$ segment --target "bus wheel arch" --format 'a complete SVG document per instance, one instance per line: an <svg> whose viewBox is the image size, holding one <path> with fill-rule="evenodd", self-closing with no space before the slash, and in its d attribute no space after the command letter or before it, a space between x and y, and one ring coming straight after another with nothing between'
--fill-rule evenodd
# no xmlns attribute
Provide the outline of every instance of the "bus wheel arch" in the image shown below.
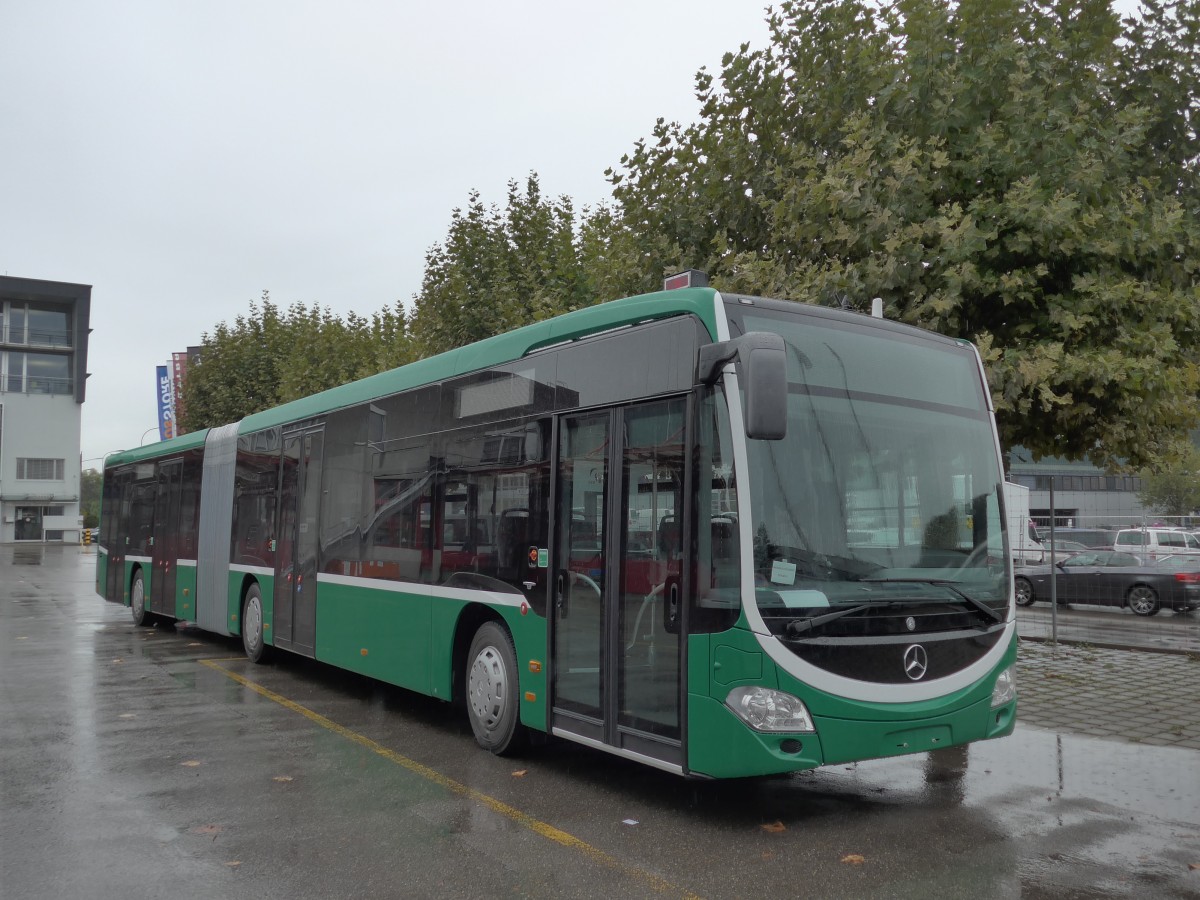
<svg viewBox="0 0 1200 900"><path fill-rule="evenodd" d="M249 578L243 589L239 621L244 651L250 661L257 664L267 663L271 651L265 643L265 614L261 589L257 581Z"/></svg>
<svg viewBox="0 0 1200 900"><path fill-rule="evenodd" d="M520 683L514 643L509 630L500 619L489 617L482 621L474 631L462 668L467 715L478 744L496 755L505 755L522 749L527 741L527 731L520 721Z"/></svg>

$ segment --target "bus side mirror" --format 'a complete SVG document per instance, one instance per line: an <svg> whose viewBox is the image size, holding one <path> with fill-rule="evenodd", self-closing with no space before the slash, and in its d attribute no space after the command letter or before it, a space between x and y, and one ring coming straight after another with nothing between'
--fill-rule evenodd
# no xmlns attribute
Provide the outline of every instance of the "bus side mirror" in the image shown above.
<svg viewBox="0 0 1200 900"><path fill-rule="evenodd" d="M733 340L702 346L699 352L697 370L698 381L707 384L714 383L720 376L724 365L736 358L740 368L739 376L745 404L744 415L747 436L752 439L779 440L786 436L787 422L787 399L786 358L783 339L779 335L767 332L750 332Z"/></svg>

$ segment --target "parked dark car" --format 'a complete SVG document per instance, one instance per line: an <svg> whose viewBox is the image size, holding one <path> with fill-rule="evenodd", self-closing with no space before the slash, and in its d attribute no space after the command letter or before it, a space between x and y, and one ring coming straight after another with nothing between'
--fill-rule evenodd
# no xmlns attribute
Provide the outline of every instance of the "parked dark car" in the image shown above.
<svg viewBox="0 0 1200 900"><path fill-rule="evenodd" d="M1151 616L1166 608L1181 612L1200 608L1200 570L1188 564L1141 565L1135 555L1116 551L1100 551L1088 550L1069 557L1056 564L1056 595L1058 602L1126 606L1139 616ZM1014 582L1017 605L1027 606L1038 600L1050 600L1050 565L1023 567Z"/></svg>

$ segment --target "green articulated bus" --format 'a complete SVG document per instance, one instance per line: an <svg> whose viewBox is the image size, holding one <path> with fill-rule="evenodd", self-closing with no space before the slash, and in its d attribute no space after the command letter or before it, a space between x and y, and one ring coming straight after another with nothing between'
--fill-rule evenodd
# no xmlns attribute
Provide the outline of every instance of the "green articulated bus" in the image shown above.
<svg viewBox="0 0 1200 900"><path fill-rule="evenodd" d="M936 749L1011 733L1015 722L1016 629L999 444L983 369L974 346L866 314L689 288L605 302L209 429L107 458L96 591L130 608L137 624L181 620L222 635L239 635L251 661L286 651L464 706L480 746L499 754L550 734L693 778L751 776Z"/></svg>

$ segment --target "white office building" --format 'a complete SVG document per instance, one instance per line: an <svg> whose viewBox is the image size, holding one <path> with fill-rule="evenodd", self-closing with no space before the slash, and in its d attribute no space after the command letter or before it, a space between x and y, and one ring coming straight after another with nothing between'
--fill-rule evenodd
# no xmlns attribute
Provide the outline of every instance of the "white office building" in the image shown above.
<svg viewBox="0 0 1200 900"><path fill-rule="evenodd" d="M81 413L85 395L91 286L0 276L0 542L78 542L81 528Z"/></svg>

